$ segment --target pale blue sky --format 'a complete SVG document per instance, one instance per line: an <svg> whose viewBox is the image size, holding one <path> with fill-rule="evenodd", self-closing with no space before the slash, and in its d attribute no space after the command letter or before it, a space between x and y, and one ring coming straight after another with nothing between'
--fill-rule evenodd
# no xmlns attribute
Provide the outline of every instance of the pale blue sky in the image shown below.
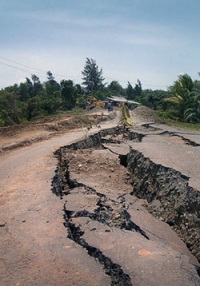
<svg viewBox="0 0 200 286"><path fill-rule="evenodd" d="M200 35L199 31L200 17L200 0L86 0L0 0L0 88L17 83L36 73L42 81L46 80L46 71L50 70L55 76L56 80L71 79L76 83L82 83L81 72L85 66L86 57L95 59L99 68L103 68L103 74L107 83L116 80L126 88L128 80L133 86L139 78L144 88L159 89L165 89L174 82L179 74L187 73L197 80L200 69Z"/></svg>

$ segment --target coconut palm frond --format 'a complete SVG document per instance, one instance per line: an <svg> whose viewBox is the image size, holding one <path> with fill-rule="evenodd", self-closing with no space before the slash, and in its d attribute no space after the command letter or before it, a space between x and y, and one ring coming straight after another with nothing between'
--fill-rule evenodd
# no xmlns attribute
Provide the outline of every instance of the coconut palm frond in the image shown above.
<svg viewBox="0 0 200 286"><path fill-rule="evenodd" d="M180 104L183 100L183 99L180 95L176 94L176 96L171 97L163 99L165 100L163 101L174 103L176 104Z"/></svg>
<svg viewBox="0 0 200 286"><path fill-rule="evenodd" d="M188 122L192 121L193 122L200 122L200 105L190 108L187 109L184 114L184 120Z"/></svg>

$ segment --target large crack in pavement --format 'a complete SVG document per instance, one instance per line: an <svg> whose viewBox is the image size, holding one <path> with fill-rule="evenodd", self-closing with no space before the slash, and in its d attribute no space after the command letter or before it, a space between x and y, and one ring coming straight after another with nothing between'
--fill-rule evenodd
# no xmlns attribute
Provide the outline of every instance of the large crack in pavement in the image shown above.
<svg viewBox="0 0 200 286"><path fill-rule="evenodd" d="M125 160L128 169L130 170L131 176L130 182L133 186L133 194L148 201L148 209L153 215L161 219L170 225L183 240L193 255L200 261L200 196L200 191L190 185L190 177L173 168L173 163L170 164L172 167L157 163L146 156L147 153L139 151L133 144ZM183 148L179 155L176 149L172 150L172 156L176 156L183 162L186 154L193 154L193 147L197 154L197 149L200 145L193 140L185 137L188 133L184 135L174 131L159 131L159 133L155 133L154 135L162 137L167 137L166 140L167 144L174 143L176 142L179 150L182 143L191 147L191 149L187 148ZM165 144L156 145L161 149L170 148ZM164 151L163 154L169 156L169 152ZM190 162L185 161L182 165L186 165ZM157 142L152 140L150 144ZM179 167L181 164L175 164ZM147 133L148 135L152 135L151 133ZM185 170L185 166L181 169ZM169 162L169 159L165 161Z"/></svg>
<svg viewBox="0 0 200 286"><path fill-rule="evenodd" d="M77 226L73 223L71 222L71 218L67 216L65 216L65 224L64 224L68 231L68 238L72 239L75 242L87 250L87 251L90 256L95 258L98 262L104 266L104 268L105 274L109 275L111 278L111 285L125 285L130 286L132 285L130 277L125 273L124 272L119 264L114 263L110 258L106 256L97 248L88 244L82 237L84 233L79 226ZM66 209L65 212L69 214L69 213Z"/></svg>
<svg viewBox="0 0 200 286"><path fill-rule="evenodd" d="M110 275L111 285L146 285L147 281L152 286L160 285L160 277L156 273L161 265L169 271L174 272L174 277L171 272L172 279L166 276L162 285L172 285L177 278L177 285L198 285L200 281L197 275L199 271L198 263L194 266L185 262L183 257L176 253L177 249L181 248L180 254L187 252L183 246L178 245L177 238L168 230L170 238L166 238L166 227L162 221L167 222L183 238L188 237L180 231L181 227L179 223L188 225L194 218L198 219L197 206L192 199L192 205L186 201L186 197L195 191L188 188L189 192L182 191L182 187L186 184L187 178L174 170L168 170L162 166L158 166L145 157L138 151L134 150L130 142L141 142L146 135L141 132L122 132L117 127L99 132L71 145L60 148L55 153L59 161L52 184L52 192L64 200L64 224L67 229L67 237L85 249L89 255L102 265L106 275ZM192 223L193 243L186 245L198 259L198 250L199 240L197 229L193 228L196 223ZM179 210L173 213L174 203L178 201L175 195L179 195L185 204L184 211L188 213L182 217L183 206L179 204ZM119 144L125 141L129 151L125 154L119 153ZM154 226L149 226L138 216L139 212L153 222ZM155 216L162 219L156 222L146 214L143 205ZM132 261L130 248L137 250L137 261ZM187 215L191 218L191 212L189 206L196 209L190 222ZM153 252L157 253L155 260L147 259ZM170 266L163 258L164 252L168 260L172 259ZM146 273L140 273L140 267L144 267ZM146 258L142 265L140 260L141 256ZM155 272L154 278L149 278L151 272ZM123 171L117 167L117 160L121 166ZM183 271L181 279L177 273ZM184 272L181 265L187 265ZM175 254L170 248L175 246ZM187 193L184 198L180 194ZM152 261L155 265L148 266ZM190 225L184 231L189 231ZM160 202L157 204L150 204L153 202ZM155 228L152 235L151 228ZM199 197L195 192L195 198ZM121 255L125 251L127 255ZM163 228L162 233L158 232ZM161 240L165 241L164 246ZM169 198L173 198L170 203ZM173 183L170 182L173 177Z"/></svg>
<svg viewBox="0 0 200 286"><path fill-rule="evenodd" d="M147 199L148 203L151 203L148 206L149 211L159 218L161 218L173 228L185 242L192 253L200 260L200 234L199 230L200 224L199 216L200 204L200 195L199 191L194 189L188 185L188 177L173 169L156 164L149 159L144 157L138 150L131 150L128 156L128 168L131 169L134 174L130 180L134 189L132 193L138 197ZM160 202L157 205L156 202Z"/></svg>
<svg viewBox="0 0 200 286"><path fill-rule="evenodd" d="M81 192L80 188L83 187L85 191L84 190L84 195L90 194L94 194L97 198L96 203L97 208L92 213L86 210L70 211L67 208L67 203L65 203L64 208L66 214L65 219L69 220L74 217L87 217L91 219L107 225L110 227L115 227L131 231L137 231L147 239L149 239L143 230L136 224L131 220L131 217L127 210L127 206L119 201L107 198L107 196L103 194L98 192L93 188L82 183L78 183L77 181L70 178L70 173L67 167L66 175L68 179L67 182L70 189L79 188L79 192Z"/></svg>
<svg viewBox="0 0 200 286"><path fill-rule="evenodd" d="M64 224L67 229L68 233L67 237L71 239L78 244L87 250L88 254L93 257L103 265L105 273L111 277L111 285L132 285L130 277L124 272L119 264L115 263L108 257L103 254L100 249L88 244L82 237L84 233L79 225L77 227L76 223L73 223L73 218L87 217L88 218L108 226L110 228L116 227L122 230L135 231L139 232L143 236L147 239L149 239L143 230L136 224L131 220L131 217L127 210L125 205L119 203L119 201L110 200L103 194L98 192L93 188L70 178L69 165L69 161L67 160L62 163L66 166L65 172L65 176L67 184L69 188L67 193L68 195L76 188L78 188L79 195L82 191L85 196L92 194L96 196L96 204L97 208L92 213L84 209L82 210L75 211L68 209L67 202L64 205L64 216L65 222ZM60 196L63 197L63 193L61 190ZM53 191L57 193L58 189L57 188ZM111 231L108 228L107 232ZM57 182L57 175L56 180Z"/></svg>

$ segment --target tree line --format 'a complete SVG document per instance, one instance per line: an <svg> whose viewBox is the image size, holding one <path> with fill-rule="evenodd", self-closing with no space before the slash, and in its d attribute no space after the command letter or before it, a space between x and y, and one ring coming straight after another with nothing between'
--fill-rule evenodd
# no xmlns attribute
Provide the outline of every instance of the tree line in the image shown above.
<svg viewBox="0 0 200 286"><path fill-rule="evenodd" d="M200 81L193 81L189 75L185 74L180 76L167 91L161 90L142 89L142 85L139 79L133 87L128 80L126 88L121 86L119 82L115 80L107 84L103 76L103 70L99 68L94 59L87 58L82 74L82 84L75 84L72 80L68 79L57 82L51 71L47 71L47 81L41 82L38 76L34 74L30 78L26 78L25 82L12 85L0 90L0 126L4 126L12 124L17 124L57 113L61 111L70 110L77 107L81 108L85 108L87 97L91 96L95 97L99 100L104 100L110 96L122 96L130 100L134 100L140 103L156 110L170 111L175 116L181 120L192 122L200 122Z"/></svg>

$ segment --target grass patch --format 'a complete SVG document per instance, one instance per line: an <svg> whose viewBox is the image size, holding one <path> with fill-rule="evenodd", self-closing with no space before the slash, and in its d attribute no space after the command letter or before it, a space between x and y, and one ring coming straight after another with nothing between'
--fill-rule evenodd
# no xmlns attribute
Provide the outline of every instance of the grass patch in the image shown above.
<svg viewBox="0 0 200 286"><path fill-rule="evenodd" d="M27 124L32 123L43 123L47 122L61 119L67 117L71 117L71 116L75 117L84 116L86 113L87 112L83 109L78 108L76 109L63 111L59 111L54 114L48 115L44 115L36 117L38 118L32 119L32 120L27 122Z"/></svg>
<svg viewBox="0 0 200 286"><path fill-rule="evenodd" d="M170 126L180 128L189 130L200 131L200 123L189 123L181 121L180 120L177 116L175 112L171 111L160 111L155 113L158 119L158 122L162 124L166 124Z"/></svg>
<svg viewBox="0 0 200 286"><path fill-rule="evenodd" d="M84 109L78 108L76 108L72 110L63 111L59 111L57 114L57 116L70 115L75 115L73 116L78 115L82 115L86 114L86 110Z"/></svg>

